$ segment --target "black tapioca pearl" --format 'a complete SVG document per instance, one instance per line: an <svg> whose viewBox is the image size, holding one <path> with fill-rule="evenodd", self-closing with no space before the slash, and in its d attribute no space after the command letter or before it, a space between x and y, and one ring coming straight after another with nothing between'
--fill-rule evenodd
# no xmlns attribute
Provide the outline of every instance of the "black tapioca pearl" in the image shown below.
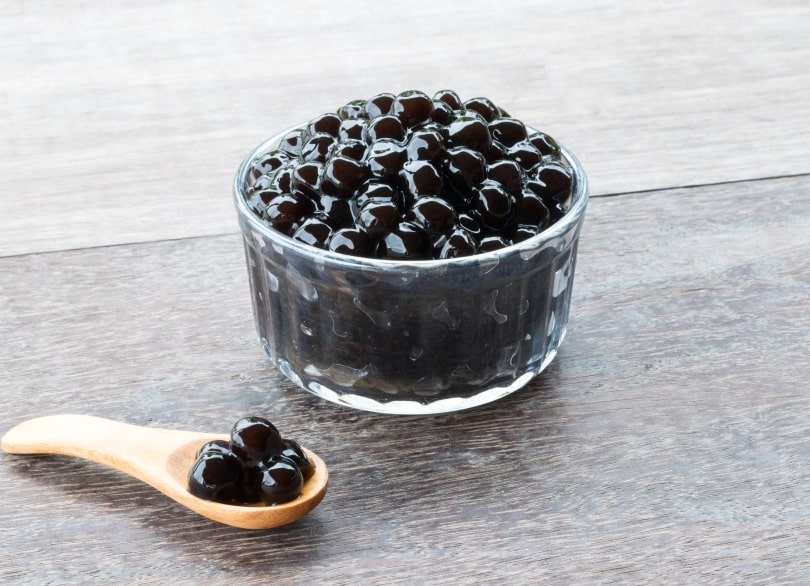
<svg viewBox="0 0 810 586"><path fill-rule="evenodd" d="M471 256L477 252L478 244L473 236L464 229L458 228L450 233L438 246L434 248L434 257L444 259Z"/></svg>
<svg viewBox="0 0 810 586"><path fill-rule="evenodd" d="M546 203L557 207L563 214L569 210L573 200L573 177L570 169L558 163L546 163L533 170L533 174L536 180L544 184L545 188L543 198Z"/></svg>
<svg viewBox="0 0 810 586"><path fill-rule="evenodd" d="M314 474L315 468L300 445L296 441L285 438L282 441L282 447L281 456L293 462L300 470L305 481L309 479Z"/></svg>
<svg viewBox="0 0 810 586"><path fill-rule="evenodd" d="M478 97L467 100L463 103L463 107L469 110L473 110L477 112L483 117L485 121L490 122L499 116L500 112L493 102L487 98L483 97Z"/></svg>
<svg viewBox="0 0 810 586"><path fill-rule="evenodd" d="M311 119L307 125L306 129L308 135L313 136L317 134L324 133L336 138L338 137L341 123L341 119L337 114L331 113L326 113Z"/></svg>
<svg viewBox="0 0 810 586"><path fill-rule="evenodd" d="M462 103L460 98L456 92L446 89L444 90L440 90L434 94L433 99L443 102L453 110L457 110L462 108Z"/></svg>
<svg viewBox="0 0 810 586"><path fill-rule="evenodd" d="M367 118L366 108L366 104L364 100L355 100L349 102L338 109L337 114L342 120Z"/></svg>
<svg viewBox="0 0 810 586"><path fill-rule="evenodd" d="M510 241L514 244L527 240L539 234L542 230L538 226L519 224L510 232Z"/></svg>
<svg viewBox="0 0 810 586"><path fill-rule="evenodd" d="M489 129L493 139L508 147L510 147L522 141L527 140L527 131L525 126L521 121L511 118L497 118L489 123Z"/></svg>
<svg viewBox="0 0 810 586"><path fill-rule="evenodd" d="M342 143L350 140L357 140L364 141L368 120L357 118L359 119L347 119L342 121L339 132L338 138Z"/></svg>
<svg viewBox="0 0 810 586"><path fill-rule="evenodd" d="M422 92L414 90L408 90L397 95L392 104L390 113L398 117L405 127L410 128L430 120L433 109L433 100Z"/></svg>
<svg viewBox="0 0 810 586"><path fill-rule="evenodd" d="M379 245L379 256L383 258L402 260L415 260L428 257L430 250L430 242L423 230L413 222L403 221L398 224L395 229L385 236Z"/></svg>
<svg viewBox="0 0 810 586"><path fill-rule="evenodd" d="M282 456L276 456L266 460L259 469L260 475L260 494L262 502L266 505L270 506L292 501L300 495L303 484L303 476L301 470L290 460Z"/></svg>
<svg viewBox="0 0 810 586"><path fill-rule="evenodd" d="M485 178L486 170L486 160L480 152L466 147L455 147L448 149L443 168L446 177L449 183L466 197L469 197L474 186L479 183Z"/></svg>
<svg viewBox="0 0 810 586"><path fill-rule="evenodd" d="M356 224L374 238L383 236L392 230L398 223L401 219L401 214L398 206L391 200L368 200L360 209Z"/></svg>
<svg viewBox="0 0 810 586"><path fill-rule="evenodd" d="M543 156L558 155L560 151L559 144L550 136L541 132L537 132L529 136L528 140Z"/></svg>
<svg viewBox="0 0 810 586"><path fill-rule="evenodd" d="M381 139L391 139L399 142L405 139L405 130L400 120L396 116L390 115L382 115L371 120L367 126L365 136L366 142L371 143Z"/></svg>
<svg viewBox="0 0 810 586"><path fill-rule="evenodd" d="M346 157L339 157L333 156L325 163L321 185L322 194L347 198L352 196L368 177L369 171L365 164Z"/></svg>
<svg viewBox="0 0 810 586"><path fill-rule="evenodd" d="M255 181L263 175L269 175L286 164L289 160L289 156L282 152L278 151L274 151L263 156L251 165L249 176L249 181Z"/></svg>
<svg viewBox="0 0 810 586"><path fill-rule="evenodd" d="M290 193L286 193L276 197L270 201L265 210L263 216L277 231L287 235L291 235L305 217L313 211L313 203L309 198L301 195Z"/></svg>
<svg viewBox="0 0 810 586"><path fill-rule="evenodd" d="M361 229L356 227L351 227L338 230L332 234L328 246L329 250L335 252L352 256L368 257L371 253L371 247L372 241L368 234Z"/></svg>
<svg viewBox="0 0 810 586"><path fill-rule="evenodd" d="M372 144L367 151L366 160L368 164L369 170L372 175L379 178L392 178L396 177L406 158L405 148L396 141L389 139L382 139Z"/></svg>
<svg viewBox="0 0 810 586"><path fill-rule="evenodd" d="M372 179L368 181L362 186L353 200L353 204L360 208L368 201L384 202L388 202L392 203L402 210L404 205L404 199L400 190L387 183Z"/></svg>
<svg viewBox="0 0 810 586"><path fill-rule="evenodd" d="M487 123L477 116L460 116L448 125L449 143L455 147L466 147L483 153L487 151L490 147L492 140Z"/></svg>
<svg viewBox="0 0 810 586"><path fill-rule="evenodd" d="M277 428L269 420L259 417L245 417L237 421L232 428L230 435L230 443L231 449L245 464L254 464L269 456L279 454L282 447L282 438Z"/></svg>
<svg viewBox="0 0 810 586"><path fill-rule="evenodd" d="M332 227L322 219L316 217L312 217L305 220L291 236L296 240L317 248L325 249L333 231Z"/></svg>
<svg viewBox="0 0 810 586"><path fill-rule="evenodd" d="M455 208L449 203L440 197L422 197L415 201L409 212L407 217L422 228L428 236L435 236L445 234L452 230L456 223L457 215Z"/></svg>
<svg viewBox="0 0 810 586"><path fill-rule="evenodd" d="M489 252L501 249L510 245L502 236L496 235L489 235L480 239L478 250L481 252Z"/></svg>
<svg viewBox="0 0 810 586"><path fill-rule="evenodd" d="M278 146L278 151L284 153L290 157L294 158L299 156L305 140L305 130L301 129L295 129L285 134L282 138Z"/></svg>
<svg viewBox="0 0 810 586"><path fill-rule="evenodd" d="M352 159L360 162L365 156L368 144L361 140L349 140L335 145L334 146L331 155L334 156L339 156Z"/></svg>
<svg viewBox="0 0 810 586"><path fill-rule="evenodd" d="M520 167L516 162L508 160L501 160L490 164L487 168L487 178L497 182L508 192L516 196L522 192L524 178L523 173Z"/></svg>
<svg viewBox="0 0 810 586"><path fill-rule="evenodd" d="M433 112L431 115L431 120L442 125L448 125L454 118L454 113L452 108L444 102L433 99Z"/></svg>
<svg viewBox="0 0 810 586"><path fill-rule="evenodd" d="M528 171L539 164L542 160L542 154L534 145L527 141L521 141L506 150L506 157L518 163L523 170Z"/></svg>
<svg viewBox="0 0 810 586"><path fill-rule="evenodd" d="M350 200L346 198L326 195L321 195L317 203L318 209L315 213L319 218L335 230L352 226L355 221L355 216L352 204Z"/></svg>
<svg viewBox="0 0 810 586"><path fill-rule="evenodd" d="M441 162L445 155L447 150L444 137L437 130L422 129L412 132L406 147L408 160L421 160L430 161L436 163Z"/></svg>
<svg viewBox="0 0 810 586"><path fill-rule="evenodd" d="M457 224L467 232L474 236L479 237L483 231L482 223L479 214L473 210L472 210L458 214Z"/></svg>
<svg viewBox="0 0 810 586"><path fill-rule="evenodd" d="M241 495L240 488L244 477L242 464L237 456L233 454L217 453L205 453L197 460L189 473L188 484L188 489L191 494L199 498L216 502L231 503L238 499Z"/></svg>
<svg viewBox="0 0 810 586"><path fill-rule="evenodd" d="M292 181L295 168L295 164L288 164L288 165L277 170L272 178L272 186L283 192L288 192L292 191Z"/></svg>
<svg viewBox="0 0 810 586"><path fill-rule="evenodd" d="M550 219L550 211L539 195L530 189L525 189L517 205L515 219L519 224L528 225L533 225L543 229L548 226Z"/></svg>
<svg viewBox="0 0 810 586"><path fill-rule="evenodd" d="M331 135L326 133L318 133L310 137L303 146L300 156L300 160L305 161L312 161L324 163L330 155L337 139Z"/></svg>
<svg viewBox="0 0 810 586"><path fill-rule="evenodd" d="M442 194L444 190L444 182L441 173L431 162L415 160L406 162L399 173L400 183L402 190L406 197L412 201L420 197L427 196L437 196Z"/></svg>
<svg viewBox="0 0 810 586"><path fill-rule="evenodd" d="M474 190L472 205L480 215L485 225L493 229L500 229L508 223L514 213L515 201L515 197L506 191L500 184L490 181L486 181Z"/></svg>
<svg viewBox="0 0 810 586"><path fill-rule="evenodd" d="M395 98L395 95L391 93L381 93L372 97L366 102L365 109L366 114L369 119L388 114Z"/></svg>
<svg viewBox="0 0 810 586"><path fill-rule="evenodd" d="M257 215L261 216L264 212L268 204L276 197L282 195L283 192L274 187L266 187L268 188L255 191L249 196L247 202L249 206Z"/></svg>
<svg viewBox="0 0 810 586"><path fill-rule="evenodd" d="M296 166L293 172L292 183L292 192L312 198L317 199L319 196L319 192L323 167L319 162L305 162Z"/></svg>

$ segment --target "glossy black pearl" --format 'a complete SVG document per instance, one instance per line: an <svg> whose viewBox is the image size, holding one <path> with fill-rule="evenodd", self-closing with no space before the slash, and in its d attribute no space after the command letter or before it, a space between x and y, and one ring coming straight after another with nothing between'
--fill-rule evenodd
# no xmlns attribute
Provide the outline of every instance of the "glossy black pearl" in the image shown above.
<svg viewBox="0 0 810 586"><path fill-rule="evenodd" d="M449 236L441 242L441 246L438 252L438 258L445 259L471 256L477 252L477 243L472 235L461 228L457 228L451 232Z"/></svg>
<svg viewBox="0 0 810 586"><path fill-rule="evenodd" d="M550 213L548 208L540 196L530 189L526 189L521 197L517 207L515 218L519 224L529 225L533 225L543 229L548 226L550 219Z"/></svg>
<svg viewBox="0 0 810 586"><path fill-rule="evenodd" d="M490 235L480 239L478 250L481 252L489 252L502 249L510 245L502 236L494 235Z"/></svg>
<svg viewBox="0 0 810 586"><path fill-rule="evenodd" d="M368 181L362 186L357 195L352 201L359 210L367 201L386 202L394 203L400 210L404 208L404 198L400 190L389 184L376 179L373 179Z"/></svg>
<svg viewBox="0 0 810 586"><path fill-rule="evenodd" d="M227 503L232 502L238 498L243 477L243 466L238 457L233 454L209 452L199 457L190 471L188 479L188 489L191 494L199 498L212 501Z"/></svg>
<svg viewBox="0 0 810 586"><path fill-rule="evenodd" d="M287 133L281 140L278 146L278 150L290 157L297 157L300 153L305 140L305 131L302 129L296 129Z"/></svg>
<svg viewBox="0 0 810 586"><path fill-rule="evenodd" d="M275 151L266 155L251 165L251 168L249 176L252 181L255 181L264 175L269 175L286 164L289 160L289 157L285 154L279 151Z"/></svg>
<svg viewBox="0 0 810 586"><path fill-rule="evenodd" d="M509 148L506 152L506 157L516 162L523 170L527 171L538 165L542 160L542 154L534 145L527 141L522 141Z"/></svg>
<svg viewBox="0 0 810 586"><path fill-rule="evenodd" d="M506 225L511 218L514 210L515 198L504 189L498 183L492 182L486 182L476 189L473 200L474 209L479 213L484 223L491 228L498 229Z"/></svg>
<svg viewBox="0 0 810 586"><path fill-rule="evenodd" d="M263 216L277 231L290 236L305 216L313 211L313 204L311 200L305 196L298 194L287 193L278 196L271 200L264 212Z"/></svg>
<svg viewBox="0 0 810 586"><path fill-rule="evenodd" d="M331 113L327 113L314 118L307 124L307 134L313 136L317 134L324 133L336 138L338 135L341 123L341 119L338 115Z"/></svg>
<svg viewBox="0 0 810 586"><path fill-rule="evenodd" d="M395 98L395 94L385 92L375 95L366 102L365 109L366 114L369 119L388 114Z"/></svg>
<svg viewBox="0 0 810 586"><path fill-rule="evenodd" d="M408 90L397 95L391 106L391 113L399 118L405 127L412 127L430 120L433 109L433 101L425 93L415 90Z"/></svg>
<svg viewBox="0 0 810 586"><path fill-rule="evenodd" d="M364 100L354 100L342 106L338 109L337 114L342 120L353 119L360 119L367 118L366 109L366 104Z"/></svg>
<svg viewBox="0 0 810 586"><path fill-rule="evenodd" d="M447 151L444 137L437 131L426 129L420 129L412 133L410 137L406 148L408 160L420 160L438 163L442 161Z"/></svg>
<svg viewBox="0 0 810 586"><path fill-rule="evenodd" d="M454 118L454 112L452 108L444 102L433 99L433 112L431 116L431 120L442 125L448 125Z"/></svg>
<svg viewBox="0 0 810 586"><path fill-rule="evenodd" d="M446 89L444 90L440 90L434 94L433 99L445 103L452 110L458 110L462 108L462 103L460 98L456 92Z"/></svg>
<svg viewBox="0 0 810 586"><path fill-rule="evenodd" d="M409 161L403 165L399 175L400 179L400 184L405 195L412 201L419 197L428 196L436 196L441 195L444 189L444 182L441 174L437 168L429 161L424 161L417 160L413 161Z"/></svg>
<svg viewBox="0 0 810 586"><path fill-rule="evenodd" d="M420 226L428 235L439 235L447 233L455 226L457 215L455 208L445 200L438 197L421 197L413 205L410 211L409 218L412 217L414 222Z"/></svg>
<svg viewBox="0 0 810 586"><path fill-rule="evenodd" d="M523 173L520 167L516 162L508 160L501 160L491 164L487 168L487 178L494 181L498 182L505 190L513 195L518 195L522 192L524 178Z"/></svg>
<svg viewBox="0 0 810 586"><path fill-rule="evenodd" d="M303 483L303 474L296 465L288 459L280 456L276 456L264 461L260 469L260 496L265 505L276 505L291 501L300 496Z"/></svg>
<svg viewBox="0 0 810 586"><path fill-rule="evenodd" d="M358 216L357 225L373 237L383 236L389 232L395 227L401 218L400 210L396 204L392 201L368 200L361 208Z"/></svg>
<svg viewBox="0 0 810 586"><path fill-rule="evenodd" d="M298 467L302 474L304 481L308 480L314 474L315 468L306 455L306 454L299 444L295 440L285 438L282 442L282 450L280 455L294 463Z"/></svg>
<svg viewBox="0 0 810 586"><path fill-rule="evenodd" d="M539 227L532 225L526 225L520 224L515 227L511 234L512 244L522 242L537 235L542 231Z"/></svg>
<svg viewBox="0 0 810 586"><path fill-rule="evenodd" d="M292 189L293 193L303 195L312 198L318 198L323 167L319 162L312 161L299 164L295 169L293 173L292 184Z"/></svg>
<svg viewBox="0 0 810 586"><path fill-rule="evenodd" d="M333 233L333 229L327 222L320 218L312 217L304 221L293 234L294 239L314 247L322 249L326 249L329 240Z"/></svg>
<svg viewBox="0 0 810 586"><path fill-rule="evenodd" d="M370 173L375 177L384 178L391 178L396 177L404 162L406 153L403 147L398 142L388 139L382 139L372 144L367 153L366 159Z"/></svg>
<svg viewBox="0 0 810 586"><path fill-rule="evenodd" d="M366 130L368 125L368 121L364 119L347 119L342 122L339 132L338 138L342 143L350 140L364 140Z"/></svg>
<svg viewBox="0 0 810 586"><path fill-rule="evenodd" d="M536 180L544 184L545 188L544 201L559 209L563 214L570 209L573 198L573 177L569 169L558 163L547 163L534 170Z"/></svg>
<svg viewBox="0 0 810 586"><path fill-rule="evenodd" d="M528 140L543 156L558 155L560 151L559 144L550 136L541 132L538 132L531 135Z"/></svg>
<svg viewBox="0 0 810 586"><path fill-rule="evenodd" d="M444 166L445 175L453 187L466 196L471 194L473 187L484 179L486 171L486 160L480 152L465 147L448 148Z"/></svg>
<svg viewBox="0 0 810 586"><path fill-rule="evenodd" d="M283 192L288 192L292 191L292 181L295 168L295 165L287 165L277 170L272 177L272 182L273 186Z"/></svg>
<svg viewBox="0 0 810 586"><path fill-rule="evenodd" d="M430 249L430 243L424 231L417 225L411 222L403 221L398 224L394 230L387 235L381 242L379 248L380 256L384 258L399 260L417 260L425 257Z"/></svg>
<svg viewBox="0 0 810 586"><path fill-rule="evenodd" d="M511 147L518 143L527 139L527 133L525 125L521 121L510 118L498 118L489 123L489 127L492 138L507 147Z"/></svg>
<svg viewBox="0 0 810 586"><path fill-rule="evenodd" d="M399 142L405 138L405 129L397 116L389 115L382 115L370 121L366 129L365 137L367 142L371 143L381 139L391 139Z"/></svg>
<svg viewBox="0 0 810 586"><path fill-rule="evenodd" d="M481 152L486 152L490 147L492 140L487 123L477 116L472 116L464 115L457 118L448 125L449 141L455 147L466 147Z"/></svg>
<svg viewBox="0 0 810 586"><path fill-rule="evenodd" d="M233 452L246 464L253 464L273 455L279 454L282 447L282 438L276 427L269 420L259 417L246 417L237 421L232 428L230 436L230 445Z"/></svg>
<svg viewBox="0 0 810 586"><path fill-rule="evenodd" d="M325 222L334 230L349 227L355 222L355 213L351 202L347 198L325 195L321 195L318 202L318 209L315 213L317 217Z"/></svg>
<svg viewBox="0 0 810 586"><path fill-rule="evenodd" d="M198 458L207 453L219 453L232 455L233 453L231 450L229 441L225 440L221 440L214 440L204 443L199 449L197 453L197 458Z"/></svg>
<svg viewBox="0 0 810 586"><path fill-rule="evenodd" d="M360 162L364 157L366 152L367 146L363 140L349 140L344 142L335 144L331 154L336 157L338 156L355 160Z"/></svg>
<svg viewBox="0 0 810 586"><path fill-rule="evenodd" d="M301 161L310 161L324 163L330 155L333 148L336 142L336 138L326 133L319 133L310 137L303 146L300 157Z"/></svg>
<svg viewBox="0 0 810 586"><path fill-rule="evenodd" d="M247 202L250 208L259 216L263 216L269 203L276 197L283 194L282 191L274 187L269 187L255 191L249 195Z"/></svg>
<svg viewBox="0 0 810 586"><path fill-rule="evenodd" d="M324 194L339 197L348 197L352 196L368 177L368 168L362 163L350 158L332 156L324 167L323 176L321 183L321 189Z"/></svg>
<svg viewBox="0 0 810 586"><path fill-rule="evenodd" d="M484 97L476 97L468 100L464 102L463 106L465 109L472 110L478 113L483 117L485 121L489 122L498 117L500 113L496 105L490 100Z"/></svg>
<svg viewBox="0 0 810 586"><path fill-rule="evenodd" d="M330 239L328 247L330 251L355 256L369 256L372 242L368 234L359 228L353 227L337 230Z"/></svg>

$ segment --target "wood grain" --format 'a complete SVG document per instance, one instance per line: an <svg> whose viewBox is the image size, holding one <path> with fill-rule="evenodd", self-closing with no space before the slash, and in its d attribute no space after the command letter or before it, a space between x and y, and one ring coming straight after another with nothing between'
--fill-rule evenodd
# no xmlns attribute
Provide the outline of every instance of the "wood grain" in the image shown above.
<svg viewBox="0 0 810 586"><path fill-rule="evenodd" d="M809 173L810 79L810 5L801 1L741 0L732 7L692 0L662 3L581 1L572 3L518 1L495 7L481 0L438 2L415 0L402 7L348 0L325 9L321 2L140 2L134 4L42 1L5 4L0 14L0 197L0 256L235 232L236 224L230 200L230 182L242 155L268 135L350 100L389 90L454 88L465 96L488 95L516 116L553 134L583 159L595 195Z"/></svg>
<svg viewBox="0 0 810 586"><path fill-rule="evenodd" d="M252 413L265 415L323 457L330 469L330 491L323 503L301 522L265 533L244 532L201 520L146 486L93 464L60 457L0 457L0 583L277 583L281 584L652 583L807 583L810 572L810 397L808 294L810 290L810 178L805 177L595 198L590 205L580 247L570 331L555 362L537 381L509 398L469 412L422 418L385 417L329 405L286 384L264 357L255 338L240 239L234 235L0 258L0 394L4 401L0 433L25 418L68 411L113 417L139 425L224 432L237 417Z"/></svg>

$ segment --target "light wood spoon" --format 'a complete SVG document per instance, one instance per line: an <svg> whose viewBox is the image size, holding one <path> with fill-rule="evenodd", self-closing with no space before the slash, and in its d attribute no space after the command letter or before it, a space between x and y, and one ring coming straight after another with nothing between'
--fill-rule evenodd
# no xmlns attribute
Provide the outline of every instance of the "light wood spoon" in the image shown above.
<svg viewBox="0 0 810 586"><path fill-rule="evenodd" d="M248 529L266 529L290 523L304 516L320 503L327 489L328 471L324 462L313 452L303 449L315 468L314 474L304 483L302 494L294 501L272 506L222 504L197 498L187 491L187 477L202 443L215 439L228 439L229 436L176 430L142 427L97 417L81 415L57 415L37 418L26 421L9 430L0 441L3 450L11 454L62 454L86 459L117 469L150 485L186 507L207 518L232 526Z"/></svg>

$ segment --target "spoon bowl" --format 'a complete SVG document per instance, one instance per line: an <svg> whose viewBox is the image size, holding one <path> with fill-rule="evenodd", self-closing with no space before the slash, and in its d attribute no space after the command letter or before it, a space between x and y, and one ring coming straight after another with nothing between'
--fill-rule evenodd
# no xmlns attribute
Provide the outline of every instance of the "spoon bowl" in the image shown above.
<svg viewBox="0 0 810 586"><path fill-rule="evenodd" d="M314 474L304 483L301 495L292 501L274 506L226 504L200 499L187 491L187 478L199 449L204 443L216 439L229 439L226 435L142 427L97 417L81 415L57 415L31 419L16 426L7 432L0 441L0 445L5 452L12 454L58 454L79 457L111 467L145 482L189 509L209 519L243 529L266 529L290 523L306 515L320 503L326 492L328 481L328 471L324 461L314 453L304 448L305 453L314 466Z"/></svg>

